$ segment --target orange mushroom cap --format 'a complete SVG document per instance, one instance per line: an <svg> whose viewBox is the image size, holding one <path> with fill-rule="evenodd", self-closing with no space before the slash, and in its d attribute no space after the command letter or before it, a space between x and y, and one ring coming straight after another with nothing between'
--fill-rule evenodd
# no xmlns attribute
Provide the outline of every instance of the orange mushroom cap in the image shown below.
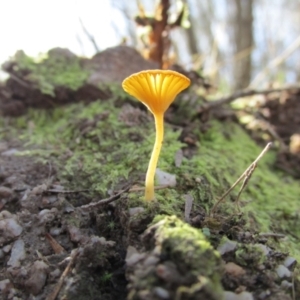
<svg viewBox="0 0 300 300"><path fill-rule="evenodd" d="M150 111L154 114L163 114L174 100L178 93L179 93L185 89L190 85L190 79L183 75L177 72L169 70L148 70L135 73L125 79L122 84L123 89L129 94L133 96L146 105Z"/></svg>

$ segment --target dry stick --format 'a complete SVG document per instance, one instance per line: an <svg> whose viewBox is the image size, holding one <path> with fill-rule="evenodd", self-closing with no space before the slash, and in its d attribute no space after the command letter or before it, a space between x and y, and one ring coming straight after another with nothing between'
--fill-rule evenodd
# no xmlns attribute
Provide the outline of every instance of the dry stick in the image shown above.
<svg viewBox="0 0 300 300"><path fill-rule="evenodd" d="M90 191L89 189L76 190L72 191L74 190L65 190L53 189L49 189L47 190L46 190L42 193L50 193L65 194L78 193Z"/></svg>
<svg viewBox="0 0 300 300"><path fill-rule="evenodd" d="M105 205L116 200L124 193L129 191L131 187L132 184L131 184L126 187L126 188L122 190L118 193L108 198L104 199L101 200L97 202L93 202L89 204L78 207L85 210L89 210L97 208L100 206Z"/></svg>
<svg viewBox="0 0 300 300"><path fill-rule="evenodd" d="M258 162L269 149L271 147L272 143L268 143L266 146L259 155L251 164L245 171L238 179L221 197L218 201L213 207L210 213L212 216L218 206L226 197L237 185L245 176L249 175L249 172L252 168L252 172L253 172ZM247 179L245 183L247 184Z"/></svg>
<svg viewBox="0 0 300 300"><path fill-rule="evenodd" d="M241 194L246 187L255 169L257 165L256 163L253 163L248 169L245 175L244 181L243 182L238 194L235 202L237 206L239 212L240 214L240 204L239 199Z"/></svg>
<svg viewBox="0 0 300 300"><path fill-rule="evenodd" d="M211 101L203 105L198 109L197 113L199 114L213 108L226 104L228 104L239 98L256 95L263 94L269 94L275 92L281 92L291 90L298 90L300 89L300 85L290 85L292 86L287 86L280 88L261 90L257 90L247 89L238 91L226 97L222 97L222 98Z"/></svg>
<svg viewBox="0 0 300 300"><path fill-rule="evenodd" d="M70 270L73 263L79 252L78 249L74 249L71 254L71 258L67 266L61 276L59 280L51 294L45 299L47 300L55 300L57 296L60 291L64 281Z"/></svg>
<svg viewBox="0 0 300 300"><path fill-rule="evenodd" d="M133 187L131 188L130 188L129 192L145 191L145 187ZM156 190L165 189L169 187L173 187L170 185L162 185L158 186L155 186L154 189Z"/></svg>
<svg viewBox="0 0 300 300"><path fill-rule="evenodd" d="M100 52L100 50L97 44L93 35L91 35L84 25L84 24L81 18L79 16L79 21L84 32L90 41L93 45L95 49L96 53Z"/></svg>

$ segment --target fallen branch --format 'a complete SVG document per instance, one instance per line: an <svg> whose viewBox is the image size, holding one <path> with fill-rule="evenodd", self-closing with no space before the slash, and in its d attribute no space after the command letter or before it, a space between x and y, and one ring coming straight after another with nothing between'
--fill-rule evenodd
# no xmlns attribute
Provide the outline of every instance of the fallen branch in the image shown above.
<svg viewBox="0 0 300 300"><path fill-rule="evenodd" d="M45 299L47 300L55 300L60 291L65 279L70 271L73 263L79 252L78 249L74 249L71 254L71 258L67 266L61 276L59 280L51 294Z"/></svg>
<svg viewBox="0 0 300 300"><path fill-rule="evenodd" d="M120 198L120 196L124 193L128 192L130 189L132 185L131 183L130 185L129 185L118 193L108 198L104 199L101 200L97 202L93 202L86 205L85 205L78 207L84 210L88 210L95 209L103 205L109 204L110 203Z"/></svg>
<svg viewBox="0 0 300 300"><path fill-rule="evenodd" d="M259 155L244 172L232 186L225 192L213 207L211 211L210 212L210 216L212 216L216 209L219 205L234 188L244 179L242 186L237 197L236 202L239 209L239 198L241 193L245 188L251 177L256 167L258 162L264 155L269 149L271 147L272 143L268 143L266 146Z"/></svg>
<svg viewBox="0 0 300 300"><path fill-rule="evenodd" d="M197 112L198 115L213 108L226 104L228 104L239 98L241 98L256 95L264 95L276 92L280 92L294 90L300 90L300 85L291 85L293 86L288 86L280 88L269 89L263 90L249 90L249 89L238 91L226 97L222 97L222 98L211 101L207 103L206 103L199 108Z"/></svg>

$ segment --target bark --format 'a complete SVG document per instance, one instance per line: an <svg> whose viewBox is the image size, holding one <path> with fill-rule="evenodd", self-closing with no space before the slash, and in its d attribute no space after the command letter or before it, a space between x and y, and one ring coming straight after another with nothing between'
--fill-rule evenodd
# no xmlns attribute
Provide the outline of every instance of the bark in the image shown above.
<svg viewBox="0 0 300 300"><path fill-rule="evenodd" d="M251 58L251 49L253 45L253 0L245 0L247 1L239 0L230 1L233 7L233 38L235 49L234 53L235 57L234 72L234 89L237 90L245 88L249 85L251 78L252 63Z"/></svg>

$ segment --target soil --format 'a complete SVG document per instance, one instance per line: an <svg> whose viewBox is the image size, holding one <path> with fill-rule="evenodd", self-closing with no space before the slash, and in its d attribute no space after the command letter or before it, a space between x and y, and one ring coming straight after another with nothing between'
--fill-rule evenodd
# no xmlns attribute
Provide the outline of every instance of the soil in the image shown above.
<svg viewBox="0 0 300 300"><path fill-rule="evenodd" d="M28 71L16 70L17 62L8 62L4 68L11 76L0 88L0 106L3 118L0 147L0 299L105 299L109 300L118 299L225 299L300 299L299 271L296 258L280 246L280 242L286 238L287 233L261 232L258 225L246 226L249 220L243 213L229 214L220 210L212 217L205 208L206 202L198 203L189 211L187 201L179 204L177 217L169 214L159 201L151 204L137 201L131 190L139 190L144 175L139 173L117 182L112 190L108 185L105 192L95 192L88 188L76 187L76 178L85 178L84 170L79 164L76 172L65 177L61 176L64 162L50 158L45 161L38 151L33 155L23 155L27 151L34 151L41 148L21 137L17 116L30 116L29 108L48 109L52 106L66 105L85 99L85 106L99 98L102 106L108 99L120 97L115 90L101 87L88 80L103 77L103 71L96 68L92 61L100 60L103 65L103 59L99 53L90 61L80 61L85 66L93 66L93 73L82 86L74 90L64 86L55 86L54 95L46 95L28 79ZM268 137L281 142L275 165L296 178L300 178L300 92L268 98L256 109L255 117L268 123L272 130ZM186 145L180 155L187 159L191 158L198 149L193 117L179 119L174 115L179 108L174 105L166 117L170 126L179 126L183 128L180 141ZM143 109L130 99L125 99L126 106L120 117L126 126L149 123L149 117ZM98 124L110 116L107 111L91 119L72 123L82 136L89 135ZM128 75L141 69L156 67L139 58L139 68L126 63L126 74L115 73L120 67L118 63L109 73L113 81L117 83ZM201 121L201 131L206 132L216 118L224 122L237 122L237 117L225 117L212 111L210 116ZM112 59L109 69L116 60L116 53L123 53L139 57L137 52L121 48L106 51L104 61L108 62ZM131 141L141 143L142 138L138 135L131 135ZM189 179L185 178L185 189L190 190ZM262 139L258 132L254 137L259 143ZM69 156L76 150L69 148ZM224 191L229 187L225 186L220 189ZM69 52L68 59L74 57Z"/></svg>

